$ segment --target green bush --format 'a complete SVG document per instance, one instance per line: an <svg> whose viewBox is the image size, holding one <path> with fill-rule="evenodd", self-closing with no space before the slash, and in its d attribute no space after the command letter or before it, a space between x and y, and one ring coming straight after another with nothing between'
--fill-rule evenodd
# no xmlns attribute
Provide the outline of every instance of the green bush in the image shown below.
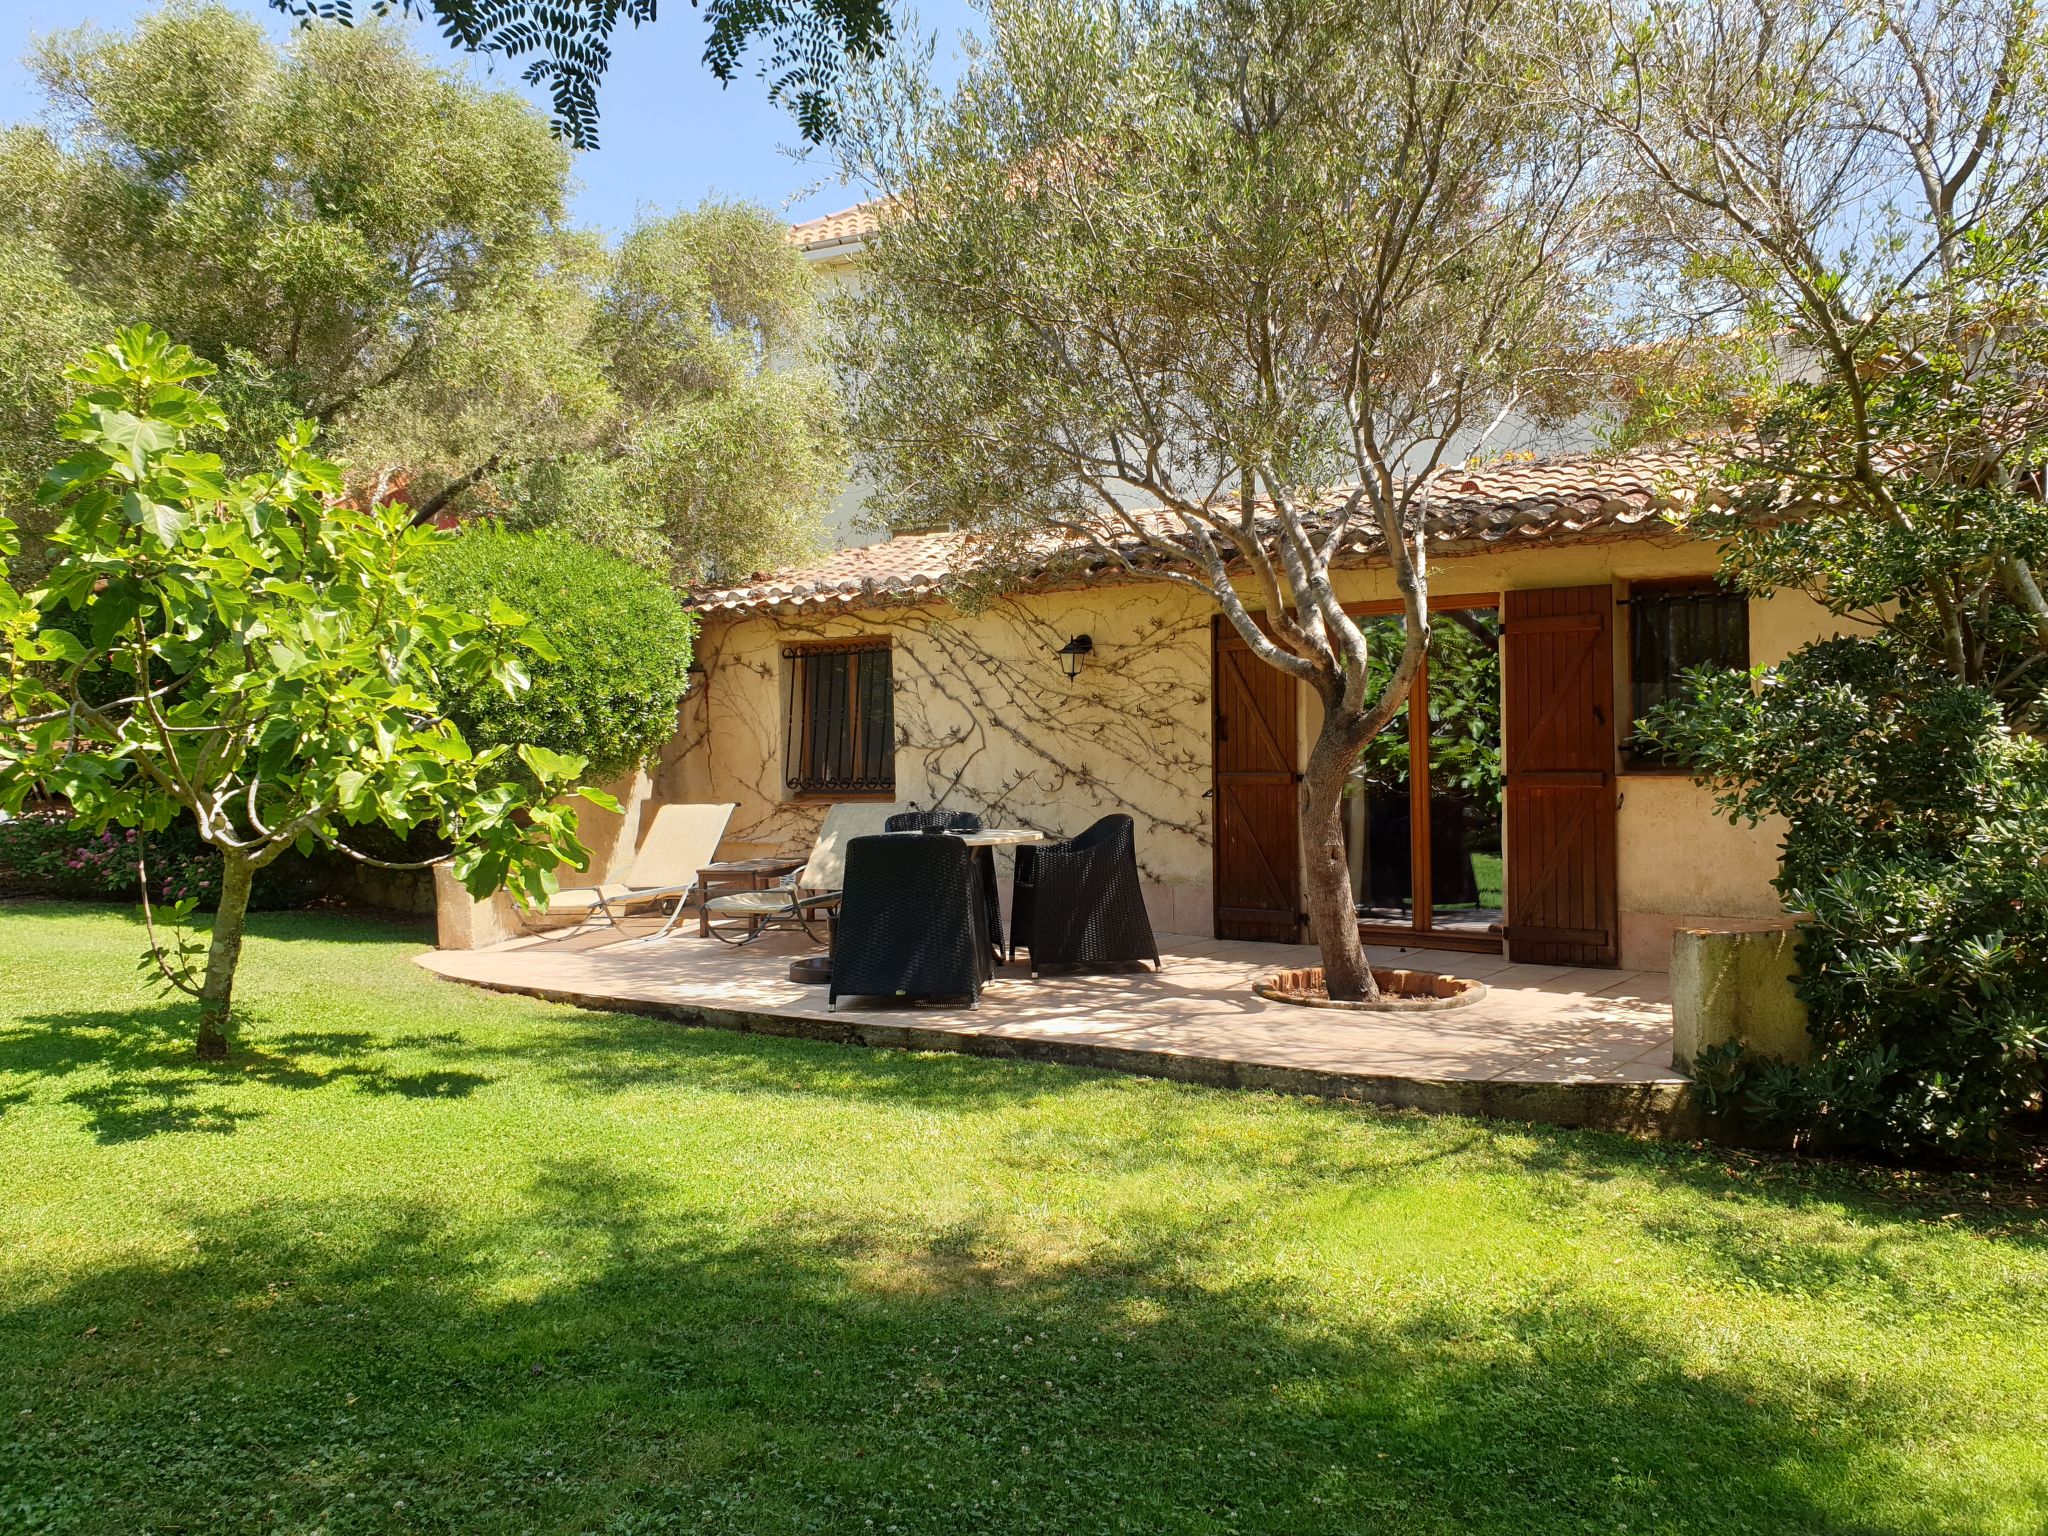
<svg viewBox="0 0 2048 1536"><path fill-rule="evenodd" d="M83 899L137 899L138 856L144 849L138 832L133 827L96 830L75 822L68 809L46 807L27 811L0 824L0 890ZM148 838L146 862L153 900L171 901L190 896L204 901L218 882L218 857L202 844L188 823L181 823Z"/></svg>
<svg viewBox="0 0 2048 1536"><path fill-rule="evenodd" d="M1767 1120L1822 1141L1984 1153L2039 1103L2048 1072L2048 747L2008 726L1988 691L1956 682L1888 637L1819 641L1759 676L1700 674L1697 698L1653 714L1651 733L1720 792L1720 807L1740 821L1782 816L1787 825L1778 889L1802 920L1798 988L1809 1009L1815 1059L1800 1066L1748 1057L1715 1061L1712 1088Z"/></svg>
<svg viewBox="0 0 2048 1536"><path fill-rule="evenodd" d="M474 746L527 742L587 758L590 780L606 779L648 761L675 733L677 704L686 686L695 624L668 583L638 565L555 533L509 533L483 524L438 543L423 562L422 578L434 599L471 611L482 611L493 597L520 610L551 639L559 657L531 661L531 688L514 698L486 679L441 700Z"/></svg>
<svg viewBox="0 0 2048 1536"><path fill-rule="evenodd" d="M220 855L201 841L189 819L182 817L163 830L148 835L146 845L135 828L95 829L75 820L68 807L42 805L0 823L0 895L37 895L79 900L133 903L138 900L137 855L145 853L152 902L167 905L190 897L202 910L212 910L219 892ZM289 852L271 868L251 904L268 909L306 906L326 895L333 882L330 864L317 855L308 859Z"/></svg>

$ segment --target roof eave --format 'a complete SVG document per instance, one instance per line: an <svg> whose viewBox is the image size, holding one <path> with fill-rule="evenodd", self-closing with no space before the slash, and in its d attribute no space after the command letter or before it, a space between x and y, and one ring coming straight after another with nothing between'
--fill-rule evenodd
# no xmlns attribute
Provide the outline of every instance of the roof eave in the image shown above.
<svg viewBox="0 0 2048 1536"><path fill-rule="evenodd" d="M920 607L947 601L942 584L922 583L914 588L847 590L781 595L744 602L718 602L695 610L706 620L808 616ZM1589 530L1504 531L1493 536L1449 539L1431 545L1432 558L1456 558L1511 551L1567 546L1577 547L1662 538L1677 543L1703 542L1658 513L1625 523L1612 522ZM1038 595L1106 586L1162 584L1170 579L1157 571L1103 562L1079 568L1068 567L1044 579L1029 579L1011 590L1011 595ZM1359 552L1340 557L1338 569L1366 570L1385 563L1384 554Z"/></svg>

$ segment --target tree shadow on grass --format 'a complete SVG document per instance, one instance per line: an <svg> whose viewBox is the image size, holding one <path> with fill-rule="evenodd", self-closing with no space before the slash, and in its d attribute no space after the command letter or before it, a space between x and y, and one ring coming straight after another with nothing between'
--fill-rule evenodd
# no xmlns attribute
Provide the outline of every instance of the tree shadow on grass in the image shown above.
<svg viewBox="0 0 2048 1536"><path fill-rule="evenodd" d="M33 1530L638 1531L1400 1532L1783 1531L1842 1536L1931 1528L1951 1512L1902 1481L1897 1458L1923 1430L1875 1385L1709 1369L1586 1293L1530 1297L1485 1323L1423 1311L1338 1317L1280 1281L1216 1283L1217 1228L1131 1234L1084 1253L1055 1253L968 1219L939 1234L857 1217L755 1228L680 1205L676 1187L598 1162L549 1166L485 1225L424 1205L275 1202L231 1216L195 1217L192 1254L130 1263L0 1301L0 1372L13 1425L0 1446L0 1485L17 1491L11 1515Z"/></svg>
<svg viewBox="0 0 2048 1536"><path fill-rule="evenodd" d="M1869 1170L1581 1130L1418 1114L1259 1092L1181 1085L1099 1069L1022 1060L900 1050L694 1026L654 1014L595 1012L508 996L497 999L509 1008L552 1012L544 1026L514 1040L456 1039L446 1054L486 1072L539 1070L578 1093L600 1096L680 1089L790 1102L827 1097L918 1109L970 1113L1032 1110L1086 1093L1109 1113L1020 1128L1018 1141L999 1157L1022 1166L1052 1137L1067 1155L1109 1158L1133 1173L1182 1158L1197 1144L1205 1162L1299 1185L1344 1180L1359 1190L1383 1181L1403 1166L1443 1160L1478 1149L1532 1175L1532 1199L1566 1209L1581 1205L1604 1183L1641 1175L1680 1183L1696 1193L1784 1210L1825 1200L1885 1224L1919 1208L1870 1182ZM2048 1210L2003 1202L1994 1208L1950 1200L1937 1188L1921 1202L1968 1230L2029 1245L2048 1244ZM1242 1139L1217 1137L1212 1105L1218 1094L1298 1111L1264 1118ZM1331 1132L1331 1119L1368 1122L1411 1143L1405 1154ZM1726 1248L1731 1264L1759 1266L1775 1262L1730 1228ZM1143 1122L1143 1135L1099 1122L1121 1117ZM1816 1250L1811 1262L1822 1267L1842 1261L1842 1254ZM1697 1218L1672 1217L1671 1234Z"/></svg>
<svg viewBox="0 0 2048 1536"><path fill-rule="evenodd" d="M242 1042L226 1062L202 1062L193 1054L190 1009L178 1003L162 1003L142 1007L20 1015L0 1035L0 1074L45 1081L81 1079L62 1099L84 1111L88 1130L101 1142L114 1143L179 1132L227 1134L264 1113L239 1091L250 1085L298 1092L341 1086L367 1093L438 1099L463 1098L494 1080L487 1074L456 1067L397 1071L375 1053L416 1041L388 1039L365 1031L269 1031L251 1019Z"/></svg>
<svg viewBox="0 0 2048 1536"><path fill-rule="evenodd" d="M2048 1253L2048 1189L1961 1172L1901 1176L1900 1170L1754 1154L1735 1149L1618 1142L1611 1138L1550 1133L1519 1143L1514 1161L1530 1175L1526 1198L1569 1217L1592 1208L1601 1185L1626 1165L1685 1197L1631 1218L1632 1227L1722 1282L1733 1282L1755 1293L1847 1300L1859 1296L1910 1314L1930 1306L1928 1283L1909 1238L1932 1227L2021 1253ZM2014 1280L2005 1300L2015 1314L2048 1314L2048 1290Z"/></svg>

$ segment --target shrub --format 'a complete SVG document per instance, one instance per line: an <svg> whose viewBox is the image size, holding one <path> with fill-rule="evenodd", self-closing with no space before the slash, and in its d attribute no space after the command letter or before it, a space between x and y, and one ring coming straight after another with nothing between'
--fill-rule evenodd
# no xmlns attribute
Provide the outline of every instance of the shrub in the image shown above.
<svg viewBox="0 0 2048 1536"><path fill-rule="evenodd" d="M139 835L134 828L96 829L75 819L67 807L42 805L0 823L0 894L44 896L78 900L136 902ZM152 902L167 905L190 898L203 910L212 910L220 888L220 855L201 841L189 820L181 817L163 830L149 834L145 853ZM250 904L264 910L306 906L331 893L337 873L346 876L352 871L317 852L308 857L289 852L271 867Z"/></svg>
<svg viewBox="0 0 2048 1536"><path fill-rule="evenodd" d="M554 533L511 533L479 524L436 545L423 564L422 577L435 600L471 611L483 611L493 597L519 610L552 639L559 659L531 661L531 687L514 697L485 678L474 686L444 692L441 702L474 746L527 742L587 758L590 779L607 778L647 762L673 736L692 652L694 622L665 580L624 559Z"/></svg>
<svg viewBox="0 0 2048 1536"><path fill-rule="evenodd" d="M0 824L0 889L80 899L136 899L140 835L134 828L95 829L75 821L68 809L46 807L30 810ZM219 887L219 856L204 846L188 823L182 821L148 839L146 864L152 900L170 903L190 897L206 906Z"/></svg>
<svg viewBox="0 0 2048 1536"><path fill-rule="evenodd" d="M2048 1071L2048 747L2008 726L1987 690L1957 682L1889 636L1817 642L1760 675L1701 675L1696 698L1653 715L1651 733L1719 791L1719 806L1739 821L1781 816L1787 824L1778 890L1802 918L1798 991L1808 1006L1816 1056L1804 1066L1741 1057L1713 1064L1717 1094L1734 1094L1760 1117L1811 1137L1886 1147L1984 1152L2040 1097Z"/></svg>

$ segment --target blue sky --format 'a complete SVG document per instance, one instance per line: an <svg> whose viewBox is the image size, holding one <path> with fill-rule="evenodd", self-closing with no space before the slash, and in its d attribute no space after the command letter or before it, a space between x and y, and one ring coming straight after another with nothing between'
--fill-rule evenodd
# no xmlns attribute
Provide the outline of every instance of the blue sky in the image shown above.
<svg viewBox="0 0 2048 1536"><path fill-rule="evenodd" d="M766 84L748 75L722 90L699 63L704 25L684 0L668 0L658 24L621 32L600 98L602 149L578 157L575 219L616 231L629 225L641 206L670 211L715 195L751 199L794 221L832 211L860 200L859 191L838 182L829 155L818 152L799 162L781 151L798 141L792 119L766 101ZM35 115L42 105L19 61L35 35L90 22L111 29L125 26L152 6L142 0L12 0L0 9L0 119L15 121ZM446 48L430 27L414 24L417 44L430 58L469 69L491 83L539 98L519 81L517 66L469 58ZM940 59L952 57L956 35L975 21L965 0L922 0L920 24L941 35ZM259 0L226 0L237 9L262 18L282 38L291 24Z"/></svg>

